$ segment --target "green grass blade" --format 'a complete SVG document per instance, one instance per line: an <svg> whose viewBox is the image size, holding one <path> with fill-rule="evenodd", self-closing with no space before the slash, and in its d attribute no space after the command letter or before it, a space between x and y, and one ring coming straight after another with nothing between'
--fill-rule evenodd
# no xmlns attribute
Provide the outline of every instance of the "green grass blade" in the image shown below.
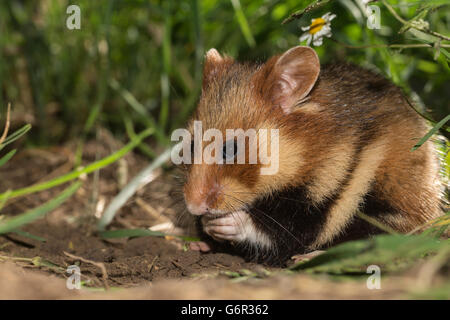
<svg viewBox="0 0 450 320"><path fill-rule="evenodd" d="M39 241L40 242L46 242L46 239L29 233L21 230L15 230L11 232L27 238Z"/></svg>
<svg viewBox="0 0 450 320"><path fill-rule="evenodd" d="M450 61L450 54L446 49L442 48L440 48L440 52L443 53L447 60Z"/></svg>
<svg viewBox="0 0 450 320"><path fill-rule="evenodd" d="M375 219L369 216L358 210L356 214L359 218L369 223L383 231L390 234L397 234L397 232L388 226L381 223Z"/></svg>
<svg viewBox="0 0 450 320"><path fill-rule="evenodd" d="M27 212L11 218L4 222L0 224L0 234L8 233L9 232L14 231L18 228L29 223L30 223L46 214L59 206L70 197L78 190L82 183L78 181L74 183L53 199L42 205Z"/></svg>
<svg viewBox="0 0 450 320"><path fill-rule="evenodd" d="M423 137L411 150L411 152L416 150L417 149L423 144L434 134L448 121L450 120L450 114L440 121Z"/></svg>
<svg viewBox="0 0 450 320"><path fill-rule="evenodd" d="M148 229L122 229L120 230L106 231L100 232L100 236L105 239L112 238L138 237L152 236L156 237L160 237L171 236L179 238L185 241L198 241L201 239L194 237L184 236L172 235L157 231L153 231Z"/></svg>
<svg viewBox="0 0 450 320"><path fill-rule="evenodd" d="M378 265L386 271L393 271L407 266L417 259L427 254L447 248L449 244L449 240L441 240L422 235L400 235L381 235L365 240L352 241L341 244L329 249L321 255L314 258L309 261L300 263L290 268L293 270L307 270L311 272L320 272L332 274L359 273L365 273L365 268L367 265L374 264Z"/></svg>
<svg viewBox="0 0 450 320"><path fill-rule="evenodd" d="M166 0L163 5L164 7L164 31L162 47L163 68L161 76L161 107L159 117L159 125L162 130L166 129L168 118L169 113L170 91L170 81L169 77L171 69L171 30L172 26L171 11L171 0Z"/></svg>
<svg viewBox="0 0 450 320"><path fill-rule="evenodd" d="M114 79L109 80L109 85L120 94L120 95L137 113L141 115L150 122L149 124L153 125L155 124L154 120L151 115L147 112L146 108L133 96L131 92L120 86L120 84Z"/></svg>
<svg viewBox="0 0 450 320"><path fill-rule="evenodd" d="M147 229L120 229L122 230L105 231L100 233L101 237L106 239L111 238L116 238L135 237L153 236L158 237L164 237L165 235L164 233L156 231L152 231Z"/></svg>
<svg viewBox="0 0 450 320"><path fill-rule="evenodd" d="M75 179L82 175L91 173L113 163L121 158L142 142L143 139L153 133L153 128L149 128L139 134L123 148L112 154L83 168L77 169L69 173L48 181L12 191L9 194L5 193L0 194L0 200L2 200L6 197L13 198L49 189Z"/></svg>
<svg viewBox="0 0 450 320"><path fill-rule="evenodd" d="M231 0L240 28L245 38L247 43L251 48L255 47L256 43L250 28L247 20L241 6L240 1L241 0Z"/></svg>
<svg viewBox="0 0 450 320"><path fill-rule="evenodd" d="M8 200L10 195L12 191L11 190L7 190L4 194L5 195L3 199L0 200L0 211L1 211Z"/></svg>
<svg viewBox="0 0 450 320"><path fill-rule="evenodd" d="M15 141L21 137L25 134L30 130L32 126L29 124L27 124L10 135L6 138L0 146L0 150L4 148L7 145Z"/></svg>
<svg viewBox="0 0 450 320"><path fill-rule="evenodd" d="M165 134L162 129L158 125L153 117L139 101L132 95L132 93L120 86L120 84L114 79L109 80L109 85L120 94L120 95L134 111L141 115L144 122L146 126L150 128L154 128L156 137L157 137L158 141L165 145L168 141Z"/></svg>
<svg viewBox="0 0 450 320"><path fill-rule="evenodd" d="M136 134L133 127L133 123L131 119L126 115L124 115L124 123L126 132L128 136L131 140L135 138ZM151 159L154 159L156 156L155 152L145 144L143 143L142 143L138 145L138 149Z"/></svg>
<svg viewBox="0 0 450 320"><path fill-rule="evenodd" d="M194 79L195 77L196 86L201 87L202 73L202 64L204 52L203 44L202 29L203 22L201 13L199 0L191 0L192 6L192 15L191 17L193 26L192 29L192 35L194 40L195 46L195 74Z"/></svg>
<svg viewBox="0 0 450 320"><path fill-rule="evenodd" d="M7 162L13 157L17 150L15 149L13 150L12 150L6 154L6 155L1 158L0 159L0 167L4 165Z"/></svg>

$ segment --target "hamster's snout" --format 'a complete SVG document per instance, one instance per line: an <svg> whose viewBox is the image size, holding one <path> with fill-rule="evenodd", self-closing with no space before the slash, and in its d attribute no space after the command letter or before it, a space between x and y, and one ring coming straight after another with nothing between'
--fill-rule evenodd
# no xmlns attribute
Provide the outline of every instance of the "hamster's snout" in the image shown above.
<svg viewBox="0 0 450 320"><path fill-rule="evenodd" d="M214 185L210 187L207 186L207 184L202 184L200 188L197 184L192 190L192 186L186 186L185 189L184 195L187 208L191 214L196 215L202 215L216 213L219 211L214 207L221 192L221 187L215 182Z"/></svg>
<svg viewBox="0 0 450 320"><path fill-rule="evenodd" d="M202 215L206 214L210 212L210 209L208 205L204 202L203 202L198 205L193 204L188 202L186 202L187 206L187 208L191 214L196 215Z"/></svg>

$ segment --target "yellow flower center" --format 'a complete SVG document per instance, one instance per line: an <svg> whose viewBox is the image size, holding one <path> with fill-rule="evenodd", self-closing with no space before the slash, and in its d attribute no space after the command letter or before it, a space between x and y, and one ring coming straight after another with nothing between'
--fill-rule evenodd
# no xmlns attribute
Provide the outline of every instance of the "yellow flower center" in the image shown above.
<svg viewBox="0 0 450 320"><path fill-rule="evenodd" d="M322 18L315 18L317 19L313 19L311 24L310 27L309 32L312 36L313 35L321 30L326 23L326 21Z"/></svg>

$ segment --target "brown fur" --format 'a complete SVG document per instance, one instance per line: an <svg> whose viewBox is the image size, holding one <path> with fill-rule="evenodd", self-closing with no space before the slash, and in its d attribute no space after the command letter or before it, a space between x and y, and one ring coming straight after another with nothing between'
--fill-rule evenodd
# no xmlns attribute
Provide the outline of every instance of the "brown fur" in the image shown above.
<svg viewBox="0 0 450 320"><path fill-rule="evenodd" d="M260 165L191 165L187 173L187 181L184 189L185 199L196 203L208 196L208 204L215 208L232 211L236 210L244 204L250 206L257 200L274 194L278 191L293 187L303 188L309 205L318 207L325 202L331 203L323 214L325 222L318 232L313 243L307 244L313 249L328 245L345 231L355 218L356 211L368 203L377 203L376 208L367 207L367 214L398 231L407 232L441 214L440 205L441 197L437 165L432 143L428 141L415 152L409 151L428 130L427 125L408 105L399 89L379 75L352 65L341 64L322 67L318 80L307 97L288 112L277 105L273 90L278 88L271 76L280 56L273 57L263 65L238 63L229 58L220 59L216 56L205 61L203 89L198 108L191 120L202 120L204 129L213 128L221 130L225 137L225 129L278 128L280 133L280 148L279 173L273 176L259 175Z"/></svg>

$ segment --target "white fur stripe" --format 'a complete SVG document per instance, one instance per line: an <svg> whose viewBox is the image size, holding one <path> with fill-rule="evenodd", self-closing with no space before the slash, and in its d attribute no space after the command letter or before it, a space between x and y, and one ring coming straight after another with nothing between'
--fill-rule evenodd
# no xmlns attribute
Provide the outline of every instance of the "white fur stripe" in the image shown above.
<svg viewBox="0 0 450 320"><path fill-rule="evenodd" d="M317 237L315 241L311 246L313 249L319 247L333 240L338 234L344 230L346 226L354 216L364 196L369 190L371 182L374 180L376 171L384 157L385 145L385 140L379 140L362 149L360 161L353 172L351 180L327 214L327 219L323 228Z"/></svg>

